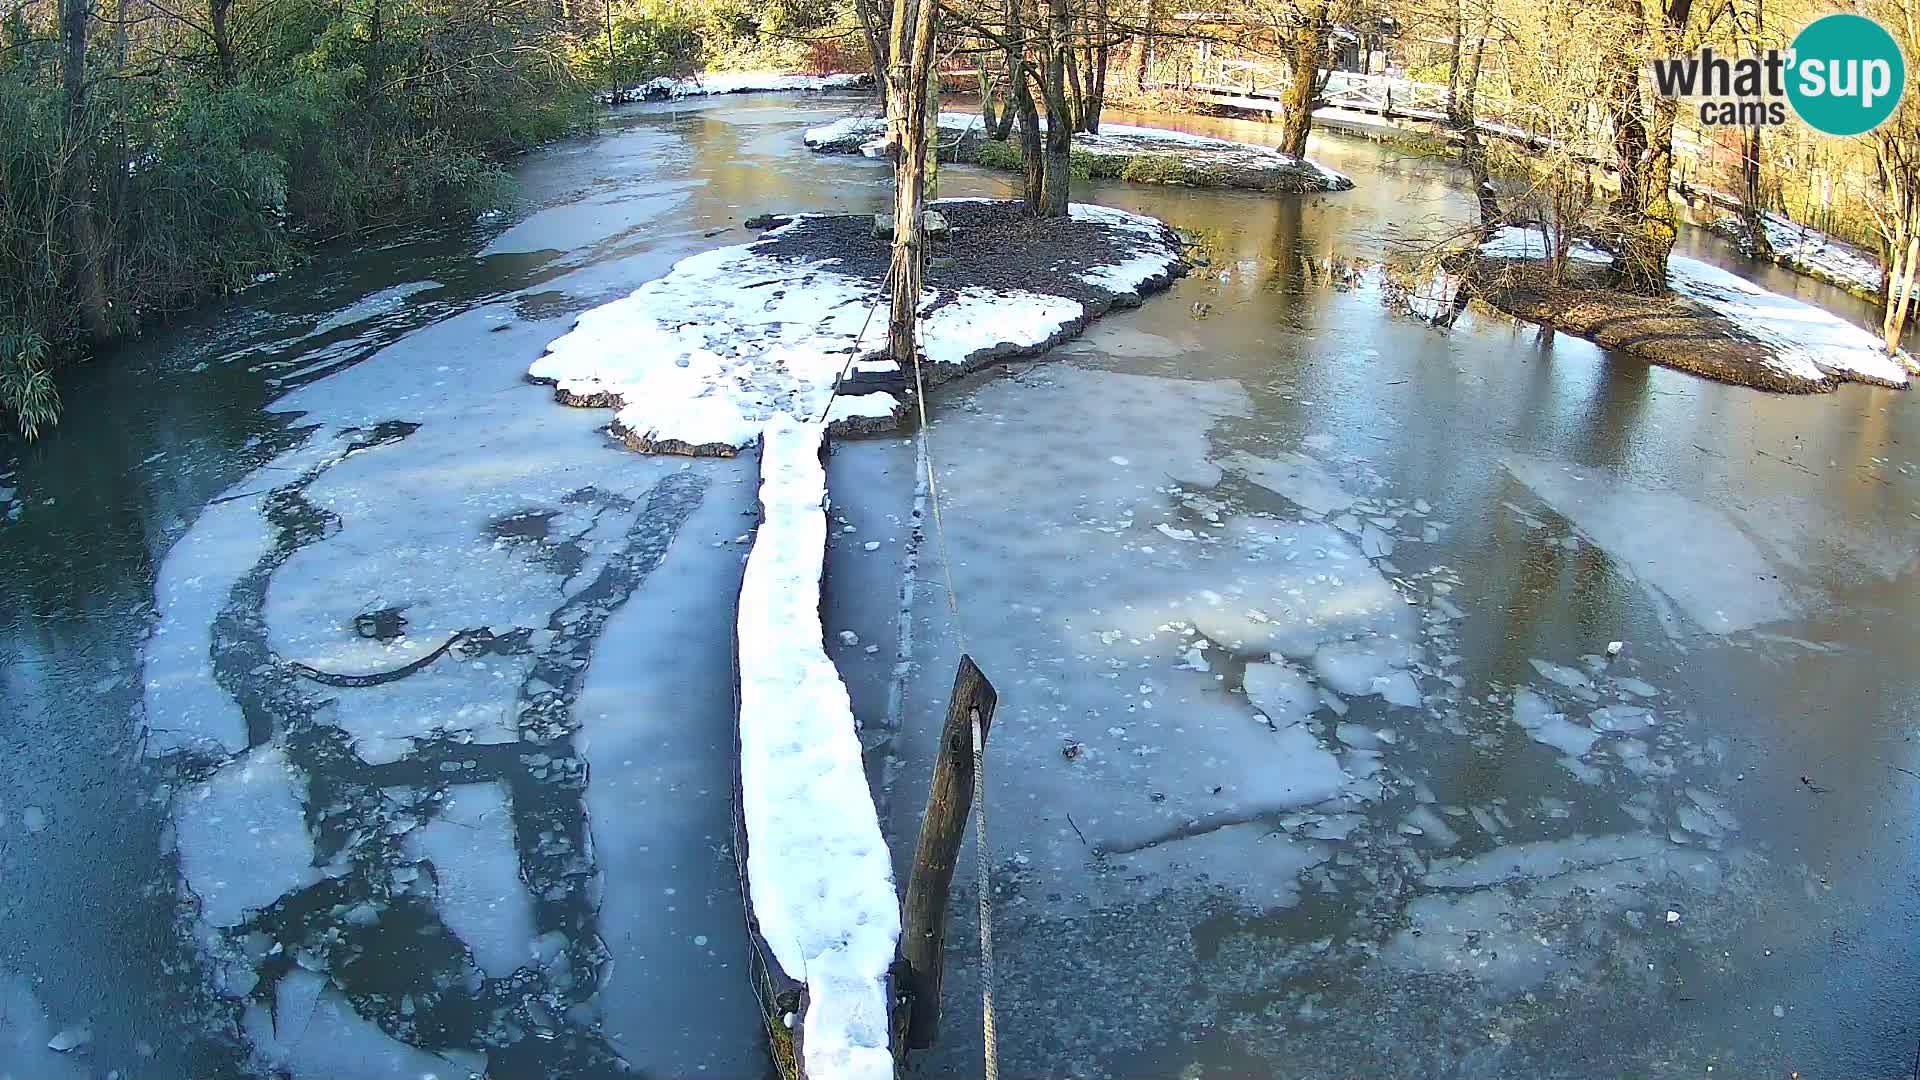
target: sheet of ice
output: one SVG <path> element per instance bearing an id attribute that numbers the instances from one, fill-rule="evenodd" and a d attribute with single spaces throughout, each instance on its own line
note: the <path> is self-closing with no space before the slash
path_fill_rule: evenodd
<path id="1" fill-rule="evenodd" d="M 142 656 L 148 754 L 158 756 L 177 750 L 196 750 L 224 757 L 244 750 L 247 744 L 247 724 L 237 704 L 214 681 L 209 661 L 213 624 L 234 583 L 249 570 L 270 545 L 269 529 L 261 517 L 258 497 L 210 505 L 166 555 L 155 578 L 155 599 L 160 618 Z"/>
<path id="2" fill-rule="evenodd" d="M 247 1009 L 242 1023 L 259 1056 L 271 1067 L 288 1071 L 296 1080 L 340 1080 L 347 1077 L 386 1078 L 393 1080 L 463 1080 L 485 1073 L 484 1056 L 475 1053 L 454 1051 L 432 1053 L 396 1040 L 355 1012 L 350 1003 L 321 976 L 296 966 L 283 977 L 276 988 L 276 1008 L 272 1011 L 257 1003 Z"/>
<path id="3" fill-rule="evenodd" d="M 476 744 L 509 743 L 520 736 L 515 724 L 515 693 L 531 664 L 530 658 L 489 655 L 468 659 L 456 651 L 400 680 L 373 688 L 328 690 L 333 701 L 326 718 L 349 735 L 354 752 L 369 764 L 387 764 L 404 756 L 420 738 L 441 735 Z"/>
<path id="4" fill-rule="evenodd" d="M 436 908 L 449 929 L 469 947 L 483 972 L 500 979 L 532 960 L 535 929 L 531 897 L 522 882 L 507 789 L 501 782 L 452 786 L 436 817 L 407 836 L 404 847 L 407 857 L 432 862 L 437 883 Z"/>
<path id="5" fill-rule="evenodd" d="M 710 485 L 659 566 L 605 628 L 574 710 L 581 726 L 573 747 L 588 767 L 585 800 L 594 857 L 603 882 L 595 927 L 609 954 L 612 968 L 594 999 L 598 1020 L 612 1047 L 640 1073 L 665 1077 L 756 1075 L 766 1062 L 760 1011 L 746 970 L 749 946 L 733 849 L 733 779 L 738 756 L 733 688 L 734 619 L 731 605 L 740 585 L 743 516 L 753 505 L 757 477 L 737 462 L 695 463 Z"/>
<path id="6" fill-rule="evenodd" d="M 1595 943 L 1616 932 L 1620 911 L 1649 904 L 1650 895 L 1661 897 L 1657 904 L 1715 886 L 1723 874 L 1712 858 L 1644 834 L 1619 834 L 1508 845 L 1469 859 L 1436 859 L 1422 885 L 1448 891 L 1416 897 L 1406 908 L 1407 923 L 1381 949 L 1381 960 L 1396 968 L 1473 976 L 1499 992 L 1515 992 L 1541 983 L 1557 972 L 1575 975 L 1603 960 L 1609 950 Z"/>
<path id="7" fill-rule="evenodd" d="M 1744 630 L 1792 616 L 1797 606 L 1781 579 L 1774 561 L 1726 513 L 1673 492 L 1641 488 L 1596 471 L 1536 458 L 1510 457 L 1504 463 L 1508 471 L 1578 529 L 1584 539 L 1604 549 L 1619 568 L 1671 603 L 1700 628 L 1716 634 Z M 1710 560 L 1697 557 L 1700 551 L 1714 552 Z"/>
<path id="8" fill-rule="evenodd" d="M 176 835 L 183 875 L 200 902 L 202 918 L 215 927 L 234 926 L 250 912 L 318 879 L 320 872 L 313 864 L 314 848 L 304 812 L 305 780 L 276 745 L 264 745 L 223 766 L 207 780 L 181 791 L 175 802 Z"/>
<path id="9" fill-rule="evenodd" d="M 1249 702 L 1276 727 L 1306 722 L 1318 706 L 1318 698 L 1312 685 L 1304 674 L 1287 662 L 1248 663 L 1244 677 L 1244 686 Z"/>
<path id="10" fill-rule="evenodd" d="M 1333 854 L 1329 846 L 1283 832 L 1267 820 L 1230 824 L 1197 835 L 1110 857 L 1116 870 L 1127 875 L 1147 875 L 1156 880 L 1204 883 L 1208 888 L 1228 891 L 1241 903 L 1257 910 L 1292 907 L 1298 900 L 1300 872 L 1325 861 Z"/>
<path id="11" fill-rule="evenodd" d="M 1341 662 L 1351 650 L 1372 650 L 1378 654 L 1344 684 L 1347 693 L 1378 693 L 1371 680 L 1405 664 L 1409 645 L 1417 640 L 1417 627 L 1404 599 L 1341 531 L 1315 522 L 1283 522 L 1254 516 L 1229 519 L 1222 537 L 1259 564 L 1259 586 L 1234 582 L 1223 590 L 1199 588 L 1182 612 L 1212 641 L 1239 655 L 1275 653 L 1297 661 L 1313 661 L 1324 645 L 1349 639 L 1367 645 L 1345 645 L 1328 653 L 1328 671 L 1354 668 Z"/>
<path id="12" fill-rule="evenodd" d="M 1321 703 L 1301 665 L 1323 644 L 1351 635 L 1416 632 L 1407 605 L 1346 536 L 1325 524 L 1249 516 L 1207 521 L 1167 478 L 1194 474 L 1211 459 L 1214 424 L 1250 407 L 1237 383 L 1133 375 L 1056 365 L 1017 384 L 987 383 L 971 389 L 964 408 L 944 410 L 933 431 L 955 588 L 967 600 L 967 647 L 995 681 L 1016 718 L 996 728 L 994 751 L 1021 765 L 990 771 L 992 805 L 1022 808 L 1014 856 L 1045 885 L 1021 893 L 1033 908 L 1063 915 L 1193 887 L 1201 874 L 1232 901 L 1264 906 L 1284 900 L 1289 882 L 1242 886 L 1235 859 L 1281 871 L 1271 839 L 1251 821 L 1352 797 L 1355 783 L 1310 718 Z M 935 629 L 925 634 L 942 652 L 918 656 L 909 698 L 914 709 L 936 710 L 951 684 L 950 642 Z M 1249 660 L 1243 678 L 1211 660 L 1214 647 Z M 1172 539 L 1157 526 L 1176 521 L 1194 540 Z M 1026 525 L 1011 531 L 991 526 L 1009 515 Z M 914 805 L 915 795 L 895 792 L 896 805 Z M 1007 470 L 1009 454 L 1033 466 Z"/>
<path id="13" fill-rule="evenodd" d="M 433 279 L 399 284 L 382 289 L 330 315 L 316 324 L 310 332 L 310 336 L 322 336 L 342 328 L 392 313 L 403 307 L 409 298 L 420 292 L 442 287 L 442 283 Z"/>
<path id="14" fill-rule="evenodd" d="M 1694 258 L 1675 254 L 1668 259 L 1668 282 L 1674 292 L 1728 318 L 1747 332 L 1774 346 L 1777 366 L 1816 381 L 1830 374 L 1904 387 L 1908 381 L 1908 371 L 1888 353 L 1879 337 L 1819 307 L 1766 290 L 1732 273 Z"/>
<path id="15" fill-rule="evenodd" d="M 1314 516 L 1321 517 L 1349 508 L 1356 498 L 1341 486 L 1339 480 L 1317 461 L 1301 453 L 1288 451 L 1271 458 L 1262 458 L 1244 452 L 1236 453 L 1227 460 L 1228 466 L 1243 474 L 1254 483 L 1278 494 Z"/>
<path id="16" fill-rule="evenodd" d="M 826 495 L 821 426 L 778 417 L 764 425 L 761 454 L 761 521 L 743 577 L 738 614 L 740 760 L 742 803 L 749 848 L 747 866 L 753 912 L 781 968 L 810 988 L 803 1042 L 806 1072 L 814 1077 L 886 1079 L 894 1073 L 889 1047 L 887 977 L 900 931 L 890 856 L 882 840 L 845 685 L 823 649 L 819 591 L 826 553 Z"/>
<path id="17" fill-rule="evenodd" d="M 1406 669 L 1413 661 L 1413 641 L 1388 636 L 1326 643 L 1316 650 L 1313 659 L 1313 671 L 1327 687 L 1347 697 L 1377 695 L 1391 704 L 1406 707 L 1419 706 L 1421 699 L 1417 685 Z"/>

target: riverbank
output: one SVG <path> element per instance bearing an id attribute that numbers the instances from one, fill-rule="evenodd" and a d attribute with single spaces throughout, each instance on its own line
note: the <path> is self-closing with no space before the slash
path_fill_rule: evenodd
<path id="1" fill-rule="evenodd" d="M 874 80 L 870 73 L 841 73 L 822 75 L 789 74 L 777 72 L 715 72 L 679 78 L 664 76 L 622 89 L 617 96 L 618 103 L 669 100 L 758 92 L 810 92 L 864 90 L 873 88 Z M 602 105 L 616 104 L 616 95 L 608 91 L 595 95 Z"/>
<path id="2" fill-rule="evenodd" d="M 1877 257 L 1851 244 L 1773 212 L 1768 212 L 1761 220 L 1770 250 L 1764 255 L 1758 252 L 1748 224 L 1739 216 L 1724 216 L 1711 223 L 1708 228 L 1730 240 L 1741 251 L 1753 258 L 1762 258 L 1800 274 L 1828 283 L 1869 301 L 1879 302 L 1884 273 Z"/>
<path id="3" fill-rule="evenodd" d="M 1890 355 L 1874 335 L 1820 309 L 1769 291 L 1701 261 L 1677 254 L 1669 258 L 1669 293 L 1658 297 L 1622 293 L 1613 281 L 1609 254 L 1583 242 L 1574 245 L 1559 283 L 1551 280 L 1540 233 L 1508 226 L 1474 251 L 1453 257 L 1448 269 L 1459 277 L 1454 286 L 1503 314 L 1582 336 L 1624 354 L 1719 381 L 1784 393 L 1828 393 L 1845 381 L 1905 390 L 1915 361 L 1903 352 Z M 1444 307 L 1458 297 L 1437 301 Z"/>
<path id="4" fill-rule="evenodd" d="M 1103 124 L 1100 132 L 1073 134 L 1073 171 L 1091 178 L 1215 189 L 1232 189 L 1292 194 L 1349 190 L 1353 180 L 1312 160 L 1283 154 L 1270 147 L 1153 128 Z M 990 139 L 979 116 L 962 113 L 941 113 L 939 119 L 941 160 L 1018 172 L 1021 167 L 1020 154 L 1014 142 Z M 809 149 L 822 154 L 870 154 L 876 152 L 885 132 L 885 119 L 875 116 L 850 116 L 807 131 L 803 137 Z"/>
<path id="5" fill-rule="evenodd" d="M 696 254 L 622 299 L 589 310 L 528 369 L 529 380 L 550 385 L 563 405 L 618 408 L 611 431 L 631 448 L 645 452 L 729 457 L 755 440 L 768 418 L 783 412 L 803 420 L 826 418 L 833 434 L 862 435 L 895 430 L 907 419 L 914 376 L 875 351 L 886 343 L 885 285 L 891 247 L 867 215 L 797 215 L 765 220 L 775 227 L 757 242 Z M 1075 203 L 1068 218 L 1033 220 L 1017 202 L 957 198 L 933 203 L 947 233 L 932 241 L 921 310 L 922 381 L 934 386 L 999 360 L 1038 354 L 1067 339 L 1112 307 L 1138 306 L 1144 296 L 1163 289 L 1187 270 L 1177 234 L 1155 218 Z"/>

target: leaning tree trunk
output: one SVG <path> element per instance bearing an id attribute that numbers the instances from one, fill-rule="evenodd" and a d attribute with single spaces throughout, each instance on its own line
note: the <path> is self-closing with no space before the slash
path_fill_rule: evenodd
<path id="1" fill-rule="evenodd" d="M 1889 353 L 1899 349 L 1905 335 L 1907 322 L 1920 294 L 1920 281 L 1916 278 L 1920 270 L 1920 235 L 1909 222 L 1900 230 L 1909 234 L 1902 256 L 1897 233 L 1890 246 L 1891 257 L 1886 260 L 1885 285 L 1887 299 L 1882 329 L 1883 338 Z"/>
<path id="2" fill-rule="evenodd" d="M 63 0 L 61 8 L 61 30 L 64 46 L 62 72 L 64 96 L 63 136 L 67 239 L 71 247 L 75 299 L 84 328 L 95 342 L 105 341 L 112 332 L 99 232 L 93 197 L 94 145 L 87 100 L 88 81 L 86 76 L 87 38 L 93 5 L 92 0 Z"/>
<path id="3" fill-rule="evenodd" d="M 1487 34 L 1491 31 L 1490 18 L 1483 24 L 1464 71 L 1455 70 L 1449 90 L 1448 105 L 1449 121 L 1461 134 L 1462 159 L 1473 183 L 1482 231 L 1489 234 L 1501 223 L 1503 217 L 1491 177 L 1487 151 L 1477 125 L 1477 87 L 1483 64 Z"/>
<path id="4" fill-rule="evenodd" d="M 1290 33 L 1288 85 L 1283 100 L 1283 126 L 1280 151 L 1295 158 L 1304 158 L 1311 129 L 1313 104 L 1317 94 L 1319 69 L 1323 61 L 1329 27 L 1327 3 L 1323 1 L 1301 5 Z"/>

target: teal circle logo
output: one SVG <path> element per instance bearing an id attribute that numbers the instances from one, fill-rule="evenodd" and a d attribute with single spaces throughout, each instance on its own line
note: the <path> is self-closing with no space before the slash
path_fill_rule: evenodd
<path id="1" fill-rule="evenodd" d="M 1788 97 L 1796 113 L 1812 128 L 1828 135 L 1849 136 L 1868 132 L 1889 118 L 1897 107 L 1907 80 L 1906 64 L 1894 37 L 1876 21 L 1856 14 L 1830 14 L 1807 25 L 1793 41 L 1787 84 Z"/>

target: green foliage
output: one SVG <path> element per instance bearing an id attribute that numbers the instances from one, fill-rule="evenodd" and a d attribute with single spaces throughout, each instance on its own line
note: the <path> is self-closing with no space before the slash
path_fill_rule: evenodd
<path id="1" fill-rule="evenodd" d="M 61 406 L 59 395 L 47 366 L 47 343 L 34 331 L 9 322 L 0 322 L 0 413 L 11 414 L 20 433 L 28 439 L 35 438 L 43 428 L 50 427 L 57 421 Z"/>
<path id="2" fill-rule="evenodd" d="M 661 77 L 681 77 L 701 69 L 707 48 L 701 19 L 690 9 L 672 0 L 646 0 L 613 10 L 610 22 L 614 71 L 609 72 L 607 25 L 603 22 L 596 33 L 583 34 L 569 51 L 570 66 L 581 76 L 598 85 L 608 85 L 616 76 L 622 86 L 632 86 Z"/>
<path id="3" fill-rule="evenodd" d="M 1126 160 L 1117 174 L 1120 178 L 1134 182 L 1163 184 L 1192 182 L 1187 164 L 1179 156 L 1170 154 L 1152 154 L 1132 157 Z"/>
<path id="4" fill-rule="evenodd" d="M 305 245 L 409 219 L 469 213 L 502 203 L 511 193 L 502 157 L 573 129 L 589 118 L 590 92 L 566 59 L 578 29 L 544 11 L 394 0 L 347 6 L 332 0 L 235 0 L 230 19 L 232 63 L 220 63 L 207 32 L 154 16 L 131 28 L 122 53 L 108 16 L 95 16 L 86 109 L 69 115 L 53 6 L 15 5 L 0 24 L 0 237 L 0 414 L 30 438 L 53 424 L 60 410 L 53 369 L 87 349 L 79 315 L 83 279 L 104 282 L 107 330 L 118 333 L 203 296 L 241 288 L 263 271 L 285 267 Z M 684 19 L 634 47 L 687 51 L 692 21 Z M 76 219 L 90 226 L 91 245 L 79 247 Z"/>
<path id="5" fill-rule="evenodd" d="M 1017 172 L 1022 168 L 1020 149 L 1010 141 L 1002 140 L 984 140 L 979 142 L 973 153 L 973 161 L 980 165 L 1001 170 Z"/>

